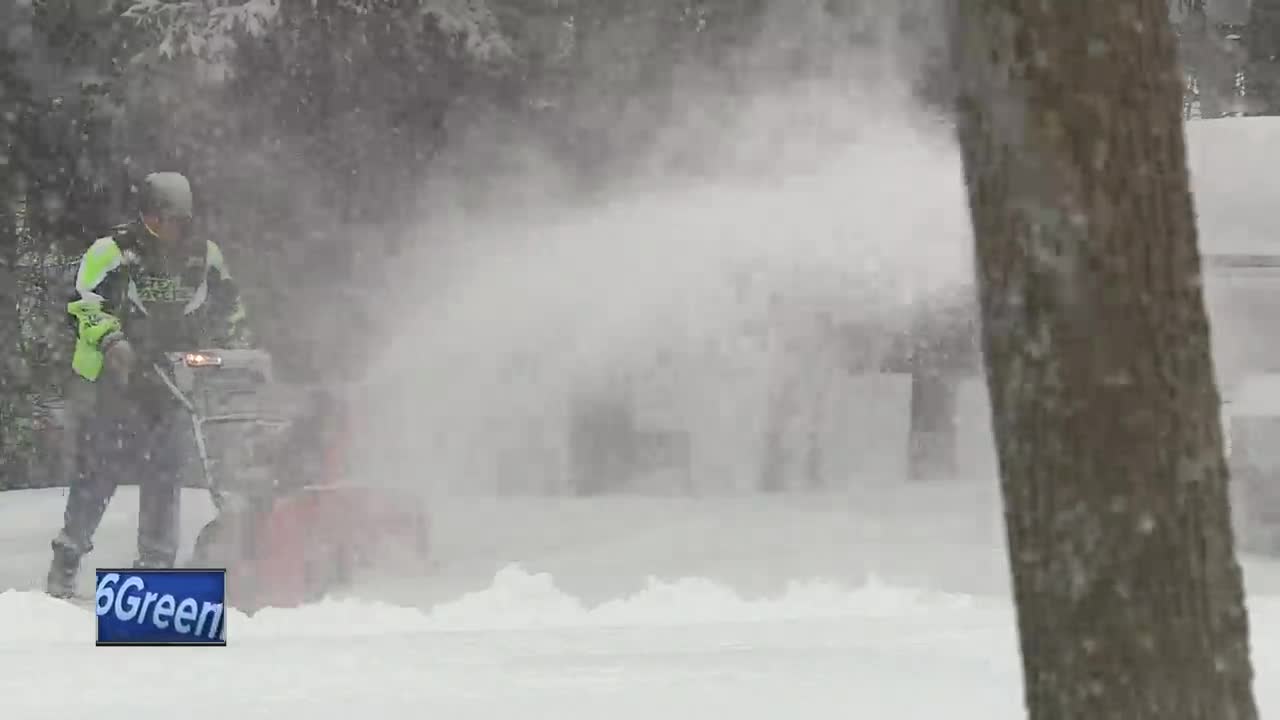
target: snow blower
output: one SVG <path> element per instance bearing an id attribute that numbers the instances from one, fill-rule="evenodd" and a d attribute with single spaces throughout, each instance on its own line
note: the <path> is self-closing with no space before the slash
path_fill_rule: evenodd
<path id="1" fill-rule="evenodd" d="M 228 571 L 228 604 L 250 614 L 263 607 L 298 606 L 351 586 L 359 574 L 396 562 L 396 570 L 417 574 L 426 568 L 429 534 L 427 516 L 418 496 L 391 488 L 357 484 L 347 465 L 351 432 L 347 402 L 334 387 L 288 384 L 276 380 L 269 355 L 261 350 L 211 350 L 168 354 L 169 368 L 153 368 L 190 415 L 199 463 L 200 486 L 209 489 L 217 514 L 198 534 L 190 564 L 195 567 L 222 567 Z"/>

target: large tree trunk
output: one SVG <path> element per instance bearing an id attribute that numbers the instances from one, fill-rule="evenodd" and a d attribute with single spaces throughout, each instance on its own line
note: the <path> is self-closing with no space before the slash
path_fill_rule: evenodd
<path id="1" fill-rule="evenodd" d="M 984 344 L 1030 717 L 1057 720 L 1084 718 L 1242 720 L 1256 718 L 1241 572 L 1234 553 L 1219 415 L 1180 111 L 1182 86 L 1165 0 L 964 0 L 955 19 L 957 63 L 961 70 L 960 135 L 974 230 Z"/>

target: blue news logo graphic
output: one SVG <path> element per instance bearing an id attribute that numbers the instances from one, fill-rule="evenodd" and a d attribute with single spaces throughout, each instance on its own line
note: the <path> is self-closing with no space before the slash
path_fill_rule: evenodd
<path id="1" fill-rule="evenodd" d="M 122 569 L 98 569 L 95 598 L 98 645 L 225 645 L 225 614 L 226 580 L 225 570 L 166 569 L 162 570 Z"/>

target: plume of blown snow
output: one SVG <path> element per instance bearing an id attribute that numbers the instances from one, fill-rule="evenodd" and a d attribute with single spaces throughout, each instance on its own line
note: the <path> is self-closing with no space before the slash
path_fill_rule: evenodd
<path id="1" fill-rule="evenodd" d="M 714 76 L 676 89 L 675 110 L 631 175 L 614 178 L 596 193 L 566 198 L 555 192 L 564 175 L 556 167 L 531 161 L 514 177 L 485 178 L 489 186 L 511 187 L 512 206 L 465 211 L 443 181 L 432 187 L 433 211 L 414 234 L 414 251 L 398 260 L 390 278 L 386 306 L 395 308 L 391 336 L 370 368 L 365 463 L 368 475 L 452 490 L 563 490 L 566 417 L 582 398 L 612 394 L 661 407 L 653 411 L 700 436 L 731 437 L 718 452 L 726 458 L 757 456 L 759 418 L 777 377 L 815 360 L 837 366 L 860 354 L 871 367 L 895 335 L 906 333 L 922 307 L 966 301 L 971 274 L 969 231 L 959 158 L 949 128 L 926 115 L 882 60 L 880 74 L 768 77 L 730 98 L 716 88 Z M 811 17 L 803 29 L 783 25 L 761 40 L 761 48 L 787 33 L 814 32 Z M 856 59 L 883 58 L 878 49 L 855 54 Z M 548 187 L 544 197 L 528 193 L 530 187 Z"/>

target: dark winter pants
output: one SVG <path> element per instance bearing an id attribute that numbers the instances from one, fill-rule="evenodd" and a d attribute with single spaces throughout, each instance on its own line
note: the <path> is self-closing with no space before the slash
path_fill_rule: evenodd
<path id="1" fill-rule="evenodd" d="M 80 419 L 75 430 L 79 435 L 62 530 L 53 542 L 55 547 L 78 557 L 92 550 L 92 538 L 117 485 L 135 483 L 139 486 L 137 562 L 142 567 L 173 567 L 177 553 L 180 474 L 193 445 L 191 424 L 185 413 L 176 406 L 166 411 L 143 412 L 136 403 L 124 397 L 108 403 L 106 397 L 99 397 L 92 412 Z"/>

